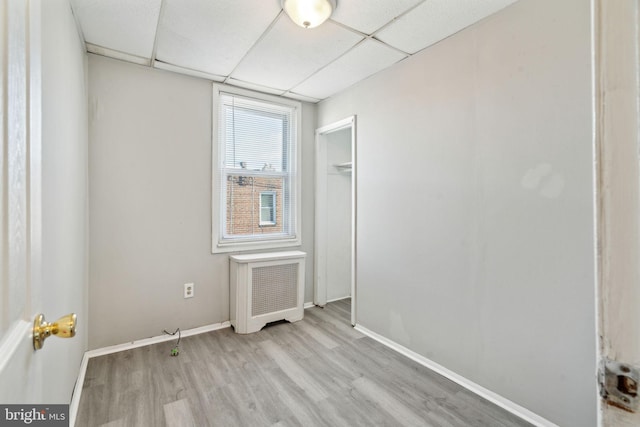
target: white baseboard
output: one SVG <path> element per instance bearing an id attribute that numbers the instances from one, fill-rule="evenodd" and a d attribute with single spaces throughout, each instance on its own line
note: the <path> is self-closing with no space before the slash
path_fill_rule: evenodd
<path id="1" fill-rule="evenodd" d="M 355 329 L 375 340 L 422 365 L 458 384 L 481 397 L 532 424 L 541 427 L 558 427 L 557 425 L 525 408 L 485 388 L 462 376 L 415 352 L 357 324 Z"/>
<path id="2" fill-rule="evenodd" d="M 85 352 L 81 363 L 80 370 L 74 389 L 69 410 L 69 426 L 73 427 L 75 424 L 88 363 L 90 358 L 101 356 L 114 353 L 159 343 L 170 341 L 177 338 L 172 335 L 168 335 L 164 334 L 159 336 L 101 348 Z M 186 337 L 231 327 L 229 320 L 221 323 L 213 324 L 181 331 L 181 337 Z"/>
<path id="3" fill-rule="evenodd" d="M 75 384 L 69 409 L 69 426 L 73 427 L 75 424 L 84 382 L 86 374 L 88 363 L 89 357 L 85 351 L 82 359 L 79 374 Z"/>
<path id="4" fill-rule="evenodd" d="M 87 354 L 90 358 L 109 354 L 154 344 L 164 342 L 175 340 L 176 336 L 164 334 L 158 336 L 116 345 L 110 346 L 88 351 Z M 186 337 L 208 332 L 226 328 L 231 326 L 229 321 L 224 322 L 181 331 L 181 336 Z"/>
<path id="5" fill-rule="evenodd" d="M 306 309 L 311 308 L 315 306 L 316 305 L 312 302 L 305 302 L 303 308 Z"/>

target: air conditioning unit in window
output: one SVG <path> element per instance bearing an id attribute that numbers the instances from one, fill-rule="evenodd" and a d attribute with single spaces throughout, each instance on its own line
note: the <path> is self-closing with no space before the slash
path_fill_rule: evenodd
<path id="1" fill-rule="evenodd" d="M 281 252 L 230 256 L 230 322 L 236 333 L 245 334 L 260 331 L 267 323 L 280 320 L 297 321 L 303 319 L 304 283 L 304 273 L 306 253 L 298 251 Z"/>

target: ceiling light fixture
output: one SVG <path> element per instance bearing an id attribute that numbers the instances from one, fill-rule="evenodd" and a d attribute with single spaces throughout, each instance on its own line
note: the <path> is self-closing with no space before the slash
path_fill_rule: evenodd
<path id="1" fill-rule="evenodd" d="M 314 28 L 320 25 L 328 19 L 337 6 L 337 0 L 281 0 L 282 6 L 287 14 L 294 23 L 304 28 Z"/>

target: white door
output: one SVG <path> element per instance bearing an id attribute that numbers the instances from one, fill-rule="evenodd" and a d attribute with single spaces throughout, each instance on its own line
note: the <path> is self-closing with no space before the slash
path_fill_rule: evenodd
<path id="1" fill-rule="evenodd" d="M 354 116 L 316 130 L 316 207 L 315 248 L 314 305 L 323 306 L 329 301 L 351 296 L 351 324 L 355 326 L 357 300 L 356 285 L 356 125 Z"/>
<path id="2" fill-rule="evenodd" d="M 0 327 L 1 344 L 0 353 L 0 403 L 32 403 L 41 401 L 42 380 L 42 359 L 34 353 L 31 337 L 32 312 L 41 306 L 39 275 L 39 252 L 40 240 L 38 222 L 40 205 L 35 199 L 39 191 L 39 162 L 33 162 L 30 155 L 37 156 L 39 140 L 29 137 L 33 132 L 29 125 L 38 126 L 30 119 L 30 89 L 29 66 L 31 51 L 28 44 L 30 13 L 28 2 L 18 0 L 0 1 L 0 40 L 4 54 L 0 56 L 0 79 L 3 83 L 0 110 L 3 149 L 1 153 L 2 181 L 2 255 L 0 259 L 2 275 L 2 317 Z"/>
<path id="3" fill-rule="evenodd" d="M 597 240 L 598 246 L 597 325 L 599 385 L 602 397 L 599 401 L 599 426 L 640 426 L 640 397 L 637 392 L 640 378 L 640 106 L 640 43 L 640 2 L 636 0 L 613 1 L 597 0 L 594 3 L 595 105 Z"/>
<path id="4" fill-rule="evenodd" d="M 70 40 L 79 40 L 68 0 L 2 0 L 0 4 L 0 131 L 3 140 L 0 155 L 0 278 L 0 404 L 51 404 L 70 403 L 73 386 L 86 345 L 76 337 L 71 340 L 48 338 L 41 350 L 34 351 L 32 334 L 34 317 L 41 312 L 49 323 L 70 312 L 77 311 L 83 315 L 84 283 L 85 222 L 73 225 L 80 228 L 81 250 L 80 255 L 69 250 L 70 243 L 77 240 L 63 216 L 68 215 L 76 221 L 77 208 L 68 202 L 67 185 L 62 185 L 59 176 L 68 174 L 70 182 L 78 180 L 74 164 L 60 163 L 62 156 L 75 156 L 60 141 L 86 141 L 82 124 L 77 132 L 76 120 L 82 123 L 82 113 L 67 107 L 75 92 L 64 80 L 55 80 L 60 75 L 84 74 L 73 69 L 53 70 L 59 64 L 69 67 L 70 59 L 66 52 L 76 52 L 82 59 L 79 42 L 70 48 L 63 39 L 70 34 Z M 45 92 L 54 93 L 53 87 L 64 87 L 65 97 L 47 99 Z M 52 73 L 43 73 L 43 63 L 52 64 Z M 74 282 L 74 290 L 59 284 L 64 281 Z M 86 192 L 78 197 L 82 206 L 86 205 Z M 44 44 L 49 46 L 50 57 L 43 54 Z M 55 156 L 44 155 L 53 150 L 60 152 Z M 84 93 L 84 80 L 81 80 L 79 92 Z M 86 103 L 75 101 L 86 112 Z M 83 283 L 76 283 L 79 270 Z M 69 31 L 59 31 L 59 25 L 64 25 Z M 54 239 L 60 232 L 62 239 Z"/>

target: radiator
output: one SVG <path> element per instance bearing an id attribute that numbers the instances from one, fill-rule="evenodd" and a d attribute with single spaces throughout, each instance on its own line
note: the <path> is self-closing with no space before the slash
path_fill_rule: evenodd
<path id="1" fill-rule="evenodd" d="M 243 255 L 230 255 L 230 322 L 236 333 L 245 334 L 260 331 L 267 323 L 280 320 L 297 321 L 303 318 L 305 253 L 297 251 Z"/>

